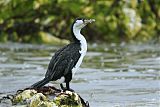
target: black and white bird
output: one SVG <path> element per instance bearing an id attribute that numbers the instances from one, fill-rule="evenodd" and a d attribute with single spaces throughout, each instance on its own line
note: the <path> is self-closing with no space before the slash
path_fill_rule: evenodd
<path id="1" fill-rule="evenodd" d="M 92 19 L 89 19 L 89 20 L 81 18 L 77 18 L 73 23 L 71 28 L 71 32 L 73 37 L 74 42 L 67 45 L 57 51 L 54 55 L 50 61 L 47 72 L 46 71 L 45 77 L 44 79 L 32 85 L 30 88 L 39 88 L 43 86 L 51 81 L 55 81 L 60 80 L 60 85 L 63 90 L 72 90 L 70 87 L 69 83 L 72 79 L 72 77 L 76 71 L 77 71 L 81 64 L 83 59 L 86 54 L 87 50 L 87 44 L 86 40 L 82 34 L 81 33 L 81 29 L 85 27 L 88 23 L 91 23 L 96 20 Z M 66 87 L 64 88 L 62 84 L 62 83 L 66 83 Z"/>

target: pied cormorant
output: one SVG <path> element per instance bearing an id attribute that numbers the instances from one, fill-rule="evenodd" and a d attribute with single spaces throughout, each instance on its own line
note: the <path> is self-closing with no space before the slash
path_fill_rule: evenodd
<path id="1" fill-rule="evenodd" d="M 89 20 L 81 18 L 77 18 L 73 23 L 71 28 L 71 32 L 73 37 L 74 42 L 67 45 L 57 51 L 51 59 L 49 64 L 48 69 L 45 75 L 45 78 L 42 80 L 32 85 L 30 88 L 39 88 L 43 86 L 51 81 L 54 81 L 61 80 L 61 81 L 60 85 L 63 90 L 71 90 L 69 84 L 69 83 L 72 79 L 72 77 L 79 67 L 80 66 L 85 55 L 87 50 L 87 44 L 86 40 L 82 34 L 81 33 L 81 29 L 87 25 L 87 24 L 92 22 L 96 20 L 92 19 L 89 19 Z M 62 84 L 64 82 L 66 83 L 66 87 L 64 88 Z"/>

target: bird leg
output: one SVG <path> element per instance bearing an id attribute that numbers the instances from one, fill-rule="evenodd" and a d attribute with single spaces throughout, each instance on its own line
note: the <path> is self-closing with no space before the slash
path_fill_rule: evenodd
<path id="1" fill-rule="evenodd" d="M 68 90 L 69 91 L 74 92 L 74 90 L 70 88 L 69 83 L 70 82 L 66 82 L 66 86 L 65 88 L 61 82 L 60 86 L 63 91 L 64 92 Z"/>
<path id="2" fill-rule="evenodd" d="M 74 90 L 70 88 L 69 83 L 70 82 L 66 82 L 66 87 L 68 91 L 74 92 Z"/>
<path id="3" fill-rule="evenodd" d="M 62 83 L 61 82 L 60 86 L 63 91 L 64 87 Z"/>

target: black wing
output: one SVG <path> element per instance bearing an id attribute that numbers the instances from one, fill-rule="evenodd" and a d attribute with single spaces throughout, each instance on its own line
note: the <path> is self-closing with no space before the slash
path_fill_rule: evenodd
<path id="1" fill-rule="evenodd" d="M 67 75 L 67 73 L 71 72 L 72 69 L 75 65 L 80 57 L 80 52 L 79 54 L 80 48 L 80 44 L 75 43 L 71 43 L 73 44 L 70 44 L 64 47 L 57 51 L 53 57 L 52 58 L 49 64 L 48 69 L 46 73 L 45 78 L 50 78 L 50 80 L 55 80 L 59 79 L 63 76 Z"/>

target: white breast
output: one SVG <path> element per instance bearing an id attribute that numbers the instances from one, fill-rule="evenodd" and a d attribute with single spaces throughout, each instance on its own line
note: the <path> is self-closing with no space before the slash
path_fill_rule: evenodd
<path id="1" fill-rule="evenodd" d="M 84 56 L 82 55 L 81 55 L 76 65 L 75 66 L 72 70 L 72 75 L 74 76 L 75 73 L 78 69 L 82 62 Z"/>

